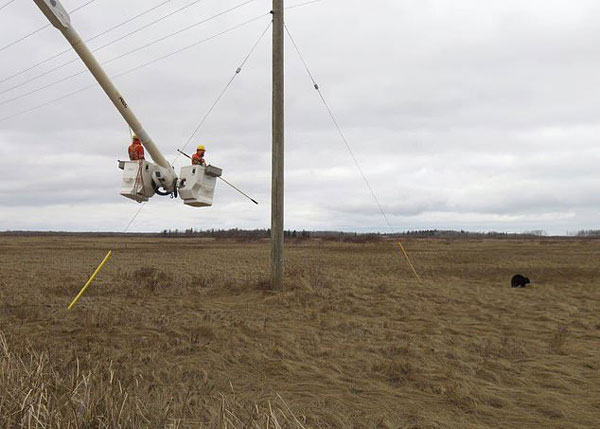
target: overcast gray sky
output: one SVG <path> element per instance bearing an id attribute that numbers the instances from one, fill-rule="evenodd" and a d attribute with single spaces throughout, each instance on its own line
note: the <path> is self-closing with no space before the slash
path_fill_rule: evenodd
<path id="1" fill-rule="evenodd" d="M 517 231 L 540 229 L 557 234 L 600 226 L 600 147 L 598 140 L 600 129 L 600 2 L 589 0 L 506 0 L 501 2 L 485 0 L 327 0 L 288 10 L 286 21 L 396 230 L 424 228 Z M 121 173 L 115 160 L 125 158 L 130 132 L 121 117 L 98 86 L 9 119 L 4 119 L 95 83 L 88 72 L 30 95 L 10 100 L 85 69 L 78 61 L 19 87 L 11 88 L 76 57 L 71 51 L 28 72 L 0 84 L 0 153 L 3 168 L 0 192 L 0 230 L 123 230 L 139 205 L 118 195 Z M 270 217 L 270 36 L 269 32 L 192 143 L 208 146 L 207 160 L 223 168 L 225 176 L 262 203 L 257 207 L 218 182 L 214 207 L 199 209 L 184 206 L 181 200 L 154 197 L 132 225 L 133 232 L 181 228 L 268 228 Z M 387 230 L 387 227 L 289 41 L 286 46 L 286 229 Z M 115 83 L 168 159 L 173 159 L 270 20 L 266 17 L 174 56 L 115 79 Z M 107 72 L 113 76 L 270 11 L 270 0 L 256 0 L 229 13 L 106 65 Z M 239 0 L 202 0 L 183 11 L 96 52 L 102 62 L 244 2 Z M 73 26 L 87 39 L 165 0 L 97 0 L 72 15 Z M 59 32 L 50 27 L 0 53 L 0 81 L 69 47 Z M 17 0 L 0 11 L 0 48 L 47 23 L 32 0 Z M 195 0 L 172 0 L 142 17 L 89 43 L 95 49 Z M 87 1 L 62 0 L 68 11 Z M 287 0 L 286 7 L 304 2 Z"/>

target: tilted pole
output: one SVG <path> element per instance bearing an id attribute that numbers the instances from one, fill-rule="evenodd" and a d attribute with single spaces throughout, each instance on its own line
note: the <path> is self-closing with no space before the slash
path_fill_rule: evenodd
<path id="1" fill-rule="evenodd" d="M 283 289 L 284 271 L 284 13 L 283 0 L 273 0 L 272 14 L 273 20 L 272 76 L 273 80 L 272 107 L 272 202 L 271 225 L 271 284 L 274 289 Z"/>
<path id="2" fill-rule="evenodd" d="M 174 186 L 174 180 L 176 180 L 176 176 L 169 163 L 158 149 L 133 112 L 122 95 L 119 92 L 96 59 L 80 36 L 71 24 L 70 17 L 64 8 L 58 0 L 33 0 L 55 28 L 56 27 L 60 31 L 71 45 L 117 109 L 136 135 L 137 135 L 155 163 L 165 169 L 163 174 L 168 174 L 172 178 L 168 182 L 167 187 Z"/>

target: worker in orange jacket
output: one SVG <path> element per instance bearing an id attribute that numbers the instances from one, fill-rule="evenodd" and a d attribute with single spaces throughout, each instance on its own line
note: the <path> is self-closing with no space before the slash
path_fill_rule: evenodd
<path id="1" fill-rule="evenodd" d="M 200 145 L 197 147 L 197 151 L 196 153 L 192 155 L 192 165 L 197 165 L 206 166 L 206 162 L 204 158 L 204 153 L 205 155 L 206 150 L 204 145 Z"/>
<path id="2" fill-rule="evenodd" d="M 132 144 L 128 147 L 128 151 L 129 157 L 131 161 L 145 160 L 144 149 L 138 137 L 134 134 L 132 138 Z"/>

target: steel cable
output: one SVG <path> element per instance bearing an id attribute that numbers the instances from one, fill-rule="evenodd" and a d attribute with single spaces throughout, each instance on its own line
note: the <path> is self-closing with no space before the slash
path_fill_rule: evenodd
<path id="1" fill-rule="evenodd" d="M 47 24 L 18 39 L 4 46 L 0 47 L 0 52 L 1 52 L 21 42 L 43 30 L 51 26 L 51 24 Z M 74 13 L 82 9 L 97 0 L 89 0 L 81 5 L 68 12 L 70 13 Z"/>
<path id="2" fill-rule="evenodd" d="M 119 55 L 100 64 L 104 65 L 107 64 L 161 42 L 177 35 L 192 28 L 196 27 L 219 17 L 248 4 L 256 0 L 248 0 L 224 11 L 195 23 L 148 43 Z M 0 106 L 33 94 L 70 79 L 85 73 L 86 69 L 82 71 L 74 74 L 26 93 L 4 101 L 0 102 Z M 0 92 L 0 95 L 4 94 L 41 78 L 61 68 L 79 61 L 79 58 L 75 58 L 46 72 Z M 94 49 L 90 52 L 96 52 L 120 40 L 126 36 Z M 204 0 L 197 0 L 193 3 L 196 3 Z"/>
<path id="3" fill-rule="evenodd" d="M 112 45 L 157 23 L 204 0 L 195 0 L 193 2 L 173 11 L 166 15 L 140 27 L 112 41 L 91 50 L 91 52 L 96 52 L 107 47 Z M 78 62 L 79 58 L 77 57 L 42 73 L 35 76 L 2 91 L 0 94 L 4 94 L 41 78 L 68 65 Z M 62 52 L 68 52 L 72 49 L 68 49 Z"/>
<path id="4" fill-rule="evenodd" d="M 170 53 L 154 59 L 123 72 L 115 75 L 111 78 L 117 78 L 131 73 L 160 61 L 209 41 L 256 21 L 270 14 L 266 13 L 220 32 L 209 37 L 185 46 Z M 33 107 L 16 113 L 11 115 L 0 118 L 0 122 L 3 122 L 30 112 L 47 106 L 97 86 L 97 82 L 82 88 Z"/>
<path id="5" fill-rule="evenodd" d="M 1 6 L 0 7 L 0 11 L 6 7 L 8 6 L 16 0 L 9 0 L 8 2 Z"/>
<path id="6" fill-rule="evenodd" d="M 332 110 L 326 100 L 308 65 L 299 49 L 286 24 L 285 26 L 285 30 L 301 60 L 313 84 L 314 88 L 317 92 L 340 136 L 354 163 L 373 198 L 384 220 L 392 233 L 396 232 L 389 219 L 367 177 L 352 149 L 343 131 Z M 423 283 L 422 282 L 413 265 L 408 255 L 399 241 L 399 244 L 407 261 L 419 283 Z"/>
<path id="7" fill-rule="evenodd" d="M 305 6 L 311 4 L 323 1 L 324 0 L 313 0 L 298 4 L 297 4 L 283 8 L 286 10 L 289 10 Z"/>
<path id="8" fill-rule="evenodd" d="M 87 43 L 112 31 L 122 26 L 131 22 L 136 19 L 141 17 L 174 0 L 167 0 L 161 2 L 161 3 L 143 11 L 128 19 L 108 29 L 101 32 L 90 38 L 85 40 L 86 44 Z M 62 51 L 49 57 L 44 60 L 37 63 L 12 75 L 6 77 L 0 80 L 0 84 L 5 82 L 21 75 L 35 68 L 48 62 L 65 54 L 66 53 L 71 52 L 71 48 Z"/>

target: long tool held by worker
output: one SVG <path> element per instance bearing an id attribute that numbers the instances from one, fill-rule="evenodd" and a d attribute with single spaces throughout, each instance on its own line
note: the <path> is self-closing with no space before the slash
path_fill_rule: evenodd
<path id="1" fill-rule="evenodd" d="M 255 204 L 257 205 L 259 204 L 256 200 L 252 198 L 240 189 L 222 177 L 220 175 L 218 178 L 220 179 L 231 187 L 238 192 L 250 200 Z M 186 157 L 190 159 L 192 159 L 192 157 L 186 153 L 179 149 L 177 149 L 178 152 Z"/>
<path id="2" fill-rule="evenodd" d="M 234 189 L 249 199 L 255 204 L 258 205 L 259 203 L 255 200 L 242 191 L 234 185 L 232 184 L 222 177 L 219 177 L 219 180 L 220 179 Z"/>

